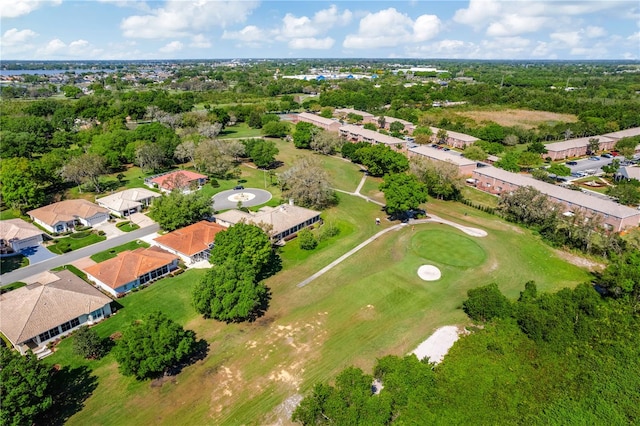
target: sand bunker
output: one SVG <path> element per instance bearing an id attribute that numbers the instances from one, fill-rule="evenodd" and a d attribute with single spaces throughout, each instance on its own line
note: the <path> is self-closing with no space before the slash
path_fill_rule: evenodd
<path id="1" fill-rule="evenodd" d="M 428 281 L 435 281 L 441 279 L 441 271 L 436 266 L 430 265 L 423 265 L 419 267 L 417 272 L 419 277 L 423 280 Z"/>
<path id="2" fill-rule="evenodd" d="M 419 345 L 412 353 L 416 355 L 419 359 L 428 358 L 431 363 L 440 363 L 449 350 L 459 338 L 460 330 L 455 326 L 445 326 L 438 329 L 426 340 Z"/>

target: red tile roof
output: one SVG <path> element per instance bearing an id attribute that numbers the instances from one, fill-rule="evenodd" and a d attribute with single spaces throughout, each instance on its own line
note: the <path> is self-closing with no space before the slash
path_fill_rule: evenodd
<path id="1" fill-rule="evenodd" d="M 156 247 L 145 248 L 141 247 L 132 251 L 126 251 L 119 253 L 116 257 L 94 265 L 84 268 L 85 272 L 99 280 L 103 283 L 114 289 L 133 281 L 143 275 L 173 262 L 178 256 Z"/>
<path id="2" fill-rule="evenodd" d="M 214 241 L 217 233 L 226 229 L 226 228 L 218 224 L 206 221 L 201 221 L 196 223 L 155 238 L 155 241 L 164 246 L 172 249 L 187 256 L 192 256 L 209 248 Z"/>
<path id="3" fill-rule="evenodd" d="M 189 183 L 201 179 L 206 179 L 208 176 L 191 171 L 186 170 L 182 170 L 178 171 L 159 176 L 151 180 L 151 182 L 157 184 L 161 188 L 171 190 L 177 187 L 183 188 L 189 186 Z"/>

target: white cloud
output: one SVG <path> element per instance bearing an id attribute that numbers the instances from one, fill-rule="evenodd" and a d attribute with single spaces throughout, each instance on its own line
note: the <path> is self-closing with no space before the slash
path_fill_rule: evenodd
<path id="1" fill-rule="evenodd" d="M 182 42 L 178 41 L 171 41 L 171 42 L 162 47 L 158 49 L 160 52 L 167 53 L 173 53 L 182 50 L 184 46 Z"/>
<path id="2" fill-rule="evenodd" d="M 330 37 L 323 38 L 321 39 L 317 38 L 309 37 L 307 38 L 298 38 L 290 40 L 288 44 L 289 48 L 294 49 L 312 49 L 325 50 L 329 49 L 334 46 L 335 40 Z"/>
<path id="3" fill-rule="evenodd" d="M 123 8 L 131 8 L 144 11 L 151 11 L 150 7 L 145 1 L 135 0 L 96 0 L 101 3 L 111 4 Z"/>
<path id="4" fill-rule="evenodd" d="M 190 47 L 199 48 L 210 48 L 212 45 L 211 41 L 202 34 L 196 34 L 198 35 L 194 35 L 191 39 L 191 43 L 189 45 Z"/>
<path id="5" fill-rule="evenodd" d="M 640 43 L 640 31 L 635 33 L 627 37 L 627 41 L 628 40 L 632 42 Z"/>
<path id="6" fill-rule="evenodd" d="M 244 27 L 241 31 L 224 31 L 222 35 L 222 39 L 232 40 L 236 40 L 240 42 L 239 45 L 249 47 L 260 47 L 265 42 L 269 40 L 265 33 L 259 28 L 253 25 Z"/>
<path id="7" fill-rule="evenodd" d="M 338 26 L 343 26 L 349 24 L 353 15 L 351 11 L 347 9 L 340 13 L 336 5 L 331 5 L 328 9 L 324 9 L 316 12 L 312 18 L 305 16 L 298 17 L 288 12 L 282 20 L 282 26 L 272 32 L 279 41 L 285 41 L 291 39 L 310 38 L 318 35 L 327 33 L 331 28 Z"/>
<path id="8" fill-rule="evenodd" d="M 475 57 L 475 54 L 478 50 L 478 46 L 471 42 L 460 40 L 446 39 L 406 49 L 405 54 L 408 57 L 433 58 L 440 58 L 444 57 L 451 58 L 462 58 Z"/>
<path id="9" fill-rule="evenodd" d="M 283 25 L 279 32 L 279 36 L 284 38 L 305 37 L 310 37 L 319 33 L 319 29 L 315 28 L 312 24 L 311 19 L 305 16 L 299 17 L 295 17 L 294 15 L 287 13 L 283 19 Z"/>
<path id="10" fill-rule="evenodd" d="M 398 12 L 394 7 L 374 13 L 369 13 L 360 20 L 358 34 L 348 34 L 343 43 L 344 48 L 361 49 L 373 49 L 381 47 L 394 47 L 401 44 L 425 41 L 432 38 L 440 32 L 441 22 L 436 15 L 420 15 L 414 22 L 408 15 Z"/>
<path id="11" fill-rule="evenodd" d="M 595 26 L 588 26 L 584 31 L 586 37 L 589 38 L 599 38 L 605 36 L 607 33 L 605 29 L 601 27 Z"/>
<path id="12" fill-rule="evenodd" d="M 348 25 L 351 21 L 353 15 L 351 11 L 347 9 L 340 13 L 336 5 L 332 5 L 327 9 L 316 12 L 314 16 L 313 21 L 315 25 L 319 25 L 327 30 L 335 26 L 343 26 Z"/>
<path id="13" fill-rule="evenodd" d="M 36 50 L 36 55 L 44 59 L 72 58 L 83 59 L 91 59 L 100 58 L 104 51 L 103 49 L 97 48 L 86 40 L 81 39 L 73 41 L 68 44 L 57 38 L 51 40 L 45 45 Z"/>
<path id="14" fill-rule="evenodd" d="M 493 0 L 470 0 L 468 8 L 464 9 L 460 9 L 455 12 L 453 19 L 456 22 L 469 25 L 478 28 L 488 20 L 494 16 L 498 16 L 502 8 L 500 2 Z"/>
<path id="15" fill-rule="evenodd" d="M 9 47 L 24 45 L 28 43 L 33 38 L 37 37 L 37 33 L 29 29 L 19 30 L 17 28 L 13 28 L 6 31 L 5 32 L 0 39 L 0 45 L 3 49 Z"/>
<path id="16" fill-rule="evenodd" d="M 501 37 L 513 36 L 537 31 L 549 20 L 545 17 L 525 16 L 518 14 L 510 14 L 502 17 L 500 21 L 491 23 L 487 29 L 486 33 L 490 36 Z"/>
<path id="17" fill-rule="evenodd" d="M 151 10 L 149 14 L 143 15 L 135 15 L 124 19 L 121 24 L 121 28 L 125 37 L 159 39 L 188 36 L 213 27 L 225 27 L 231 24 L 243 22 L 247 17 L 258 5 L 258 1 L 212 1 L 202 0 L 190 1 L 168 0 L 163 7 Z"/>
<path id="18" fill-rule="evenodd" d="M 578 31 L 571 31 L 569 32 L 559 32 L 551 33 L 550 36 L 551 40 L 556 40 L 569 47 L 574 47 L 580 44 L 582 39 Z"/>
<path id="19" fill-rule="evenodd" d="M 0 0 L 0 16 L 3 18 L 13 18 L 29 14 L 44 5 L 52 5 L 56 6 L 61 4 L 63 0 Z"/>

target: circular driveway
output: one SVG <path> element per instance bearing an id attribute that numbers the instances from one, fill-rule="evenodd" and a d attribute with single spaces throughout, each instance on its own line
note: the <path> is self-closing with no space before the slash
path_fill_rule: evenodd
<path id="1" fill-rule="evenodd" d="M 253 188 L 248 188 L 241 190 L 229 190 L 223 191 L 213 196 L 213 208 L 218 211 L 237 208 L 239 200 L 241 202 L 243 207 L 250 207 L 266 203 L 272 198 L 272 194 L 265 190 Z"/>

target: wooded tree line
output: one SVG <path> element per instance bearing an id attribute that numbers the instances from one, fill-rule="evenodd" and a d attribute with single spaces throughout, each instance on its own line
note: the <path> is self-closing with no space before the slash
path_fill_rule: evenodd
<path id="1" fill-rule="evenodd" d="M 340 373 L 332 384 L 318 382 L 293 413 L 292 419 L 305 425 L 324 424 L 351 424 L 374 425 L 397 424 L 569 424 L 586 422 L 592 424 L 628 424 L 640 421 L 640 373 L 636 361 L 640 353 L 640 336 L 637 332 L 640 322 L 637 307 L 628 299 L 603 298 L 589 283 L 554 293 L 539 294 L 534 282 L 528 282 L 517 301 L 511 303 L 494 284 L 470 291 L 463 308 L 475 320 L 484 324 L 482 328 L 471 327 L 471 335 L 462 336 L 439 365 L 433 365 L 412 355 L 404 357 L 387 356 L 377 360 L 372 375 L 365 374 L 361 369 L 350 367 Z M 626 277 L 640 284 L 640 279 L 635 271 Z M 604 275 L 617 270 L 612 264 Z"/>

